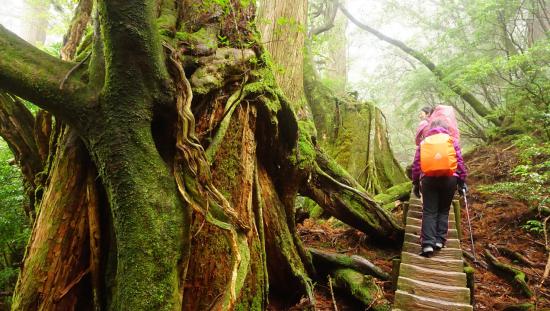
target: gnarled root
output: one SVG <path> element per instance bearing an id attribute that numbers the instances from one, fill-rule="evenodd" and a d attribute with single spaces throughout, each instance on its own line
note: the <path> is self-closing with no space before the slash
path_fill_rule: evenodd
<path id="1" fill-rule="evenodd" d="M 527 283 L 528 279 L 524 272 L 509 265 L 505 264 L 501 262 L 495 257 L 492 254 L 488 249 L 485 249 L 485 256 L 489 262 L 490 266 L 497 274 L 501 275 L 505 278 L 510 281 L 524 293 L 528 297 L 532 297 L 534 292 L 529 288 Z"/>
<path id="2" fill-rule="evenodd" d="M 301 193 L 311 198 L 333 216 L 347 224 L 376 238 L 382 238 L 391 240 L 397 243 L 402 239 L 404 230 L 396 221 L 390 213 L 385 210 L 369 197 L 359 184 L 333 161 L 326 157 L 321 150 L 316 148 L 316 152 L 315 167 L 310 177 L 301 190 Z"/>

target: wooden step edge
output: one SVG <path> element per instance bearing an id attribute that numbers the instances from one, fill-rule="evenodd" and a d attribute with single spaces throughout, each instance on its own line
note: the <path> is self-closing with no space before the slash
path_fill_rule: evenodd
<path id="1" fill-rule="evenodd" d="M 438 257 L 461 260 L 463 255 L 463 254 L 461 249 L 459 248 L 444 247 L 444 248 L 440 250 L 435 252 L 434 256 Z M 404 241 L 402 248 L 402 252 L 407 252 L 415 254 L 419 254 L 421 252 L 421 248 L 420 244 Z"/>
<path id="2" fill-rule="evenodd" d="M 449 302 L 443 301 L 438 299 L 422 297 L 399 290 L 395 291 L 395 300 L 394 305 L 398 308 L 404 310 L 423 310 L 438 311 L 442 310 L 449 311 L 472 311 L 473 307 L 469 304 Z"/>
<path id="3" fill-rule="evenodd" d="M 405 227 L 405 232 L 408 233 L 412 233 L 416 235 L 420 235 L 421 229 L 421 228 L 422 227 L 409 224 L 408 223 Z M 455 229 L 448 229 L 447 236 L 449 238 L 454 238 L 454 239 L 458 238 L 458 231 Z"/>
<path id="4" fill-rule="evenodd" d="M 444 271 L 422 267 L 417 266 L 412 264 L 402 263 L 400 265 L 399 276 L 408 277 L 408 278 L 417 279 L 421 278 L 425 281 L 431 283 L 443 285 L 466 287 L 466 283 L 467 277 L 464 272 L 458 272 Z"/>
<path id="5" fill-rule="evenodd" d="M 414 243 L 420 243 L 420 236 L 416 234 L 406 232 L 404 237 L 404 241 Z M 461 248 L 460 246 L 460 242 L 458 239 L 454 238 L 448 238 L 446 242 L 446 246 L 452 248 Z"/>
<path id="6" fill-rule="evenodd" d="M 431 269 L 455 272 L 462 272 L 464 267 L 464 263 L 462 259 L 446 258 L 441 257 L 437 257 L 437 254 L 429 258 L 425 257 L 415 254 L 407 252 L 402 252 L 401 257 L 401 263 L 410 264 Z"/>
<path id="7" fill-rule="evenodd" d="M 469 304 L 470 300 L 470 289 L 462 286 L 457 286 L 437 284 L 411 278 L 401 276 L 398 278 L 397 289 L 416 295 L 429 298 L 435 298 L 446 301 Z"/>

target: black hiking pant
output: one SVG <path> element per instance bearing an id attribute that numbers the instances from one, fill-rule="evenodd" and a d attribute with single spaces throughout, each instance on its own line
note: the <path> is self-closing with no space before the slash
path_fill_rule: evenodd
<path id="1" fill-rule="evenodd" d="M 457 177 L 453 176 L 441 176 L 436 177 L 426 176 L 421 179 L 421 187 L 423 206 L 421 236 L 421 246 L 435 246 L 435 242 L 445 244 L 448 230 L 448 222 L 449 212 L 453 197 L 456 190 L 457 182 Z"/>

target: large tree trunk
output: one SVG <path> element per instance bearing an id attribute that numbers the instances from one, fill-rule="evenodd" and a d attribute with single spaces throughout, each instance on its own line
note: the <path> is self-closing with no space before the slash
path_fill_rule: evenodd
<path id="1" fill-rule="evenodd" d="M 297 1 L 262 1 L 258 14 L 258 20 L 259 30 L 262 35 L 262 41 L 265 42 L 265 47 L 269 52 L 274 60 L 275 72 L 275 76 L 278 84 L 290 101 L 295 102 L 303 100 L 304 95 L 303 82 L 303 51 L 307 21 L 307 1 L 303 0 Z"/>
<path id="2" fill-rule="evenodd" d="M 301 130 L 311 122 L 299 124 L 295 115 L 300 106 L 288 101 L 276 84 L 268 60 L 250 27 L 254 12 L 253 2 L 233 1 L 220 5 L 191 0 L 177 2 L 142 0 L 127 1 L 97 1 L 94 39 L 82 41 L 80 64 L 58 60 L 32 48 L 0 26 L 0 86 L 8 92 L 32 101 L 51 112 L 68 126 L 60 138 L 23 267 L 14 298 L 14 310 L 79 310 L 83 308 L 114 310 L 203 310 L 264 309 L 269 295 L 285 297 L 288 306 L 303 297 L 313 300 L 311 278 L 314 273 L 310 258 L 296 234 L 294 219 L 294 199 L 299 189 L 314 189 L 316 199 L 328 194 L 339 203 L 326 202 L 326 206 L 349 223 L 381 239 L 398 240 L 403 230 L 358 185 L 314 147 L 314 132 Z M 21 62 L 6 61 L 10 57 L 19 57 Z M 307 178 L 312 174 L 322 174 L 321 178 Z"/>

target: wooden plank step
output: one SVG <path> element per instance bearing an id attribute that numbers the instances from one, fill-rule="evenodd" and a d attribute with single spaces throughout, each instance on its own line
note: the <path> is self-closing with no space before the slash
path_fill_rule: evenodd
<path id="1" fill-rule="evenodd" d="M 407 225 L 411 225 L 421 227 L 422 221 L 422 220 L 417 218 L 411 217 L 407 217 L 407 221 L 406 219 Z M 449 220 L 449 228 L 452 229 L 456 229 L 456 224 L 454 220 Z"/>
<path id="2" fill-rule="evenodd" d="M 449 286 L 431 283 L 400 276 L 397 285 L 398 289 L 412 294 L 428 298 L 436 298 L 445 301 L 469 304 L 470 302 L 470 289 L 465 287 Z"/>
<path id="3" fill-rule="evenodd" d="M 421 229 L 421 227 L 407 224 L 405 228 L 405 232 L 407 233 L 411 233 L 416 235 L 420 235 Z M 450 239 L 457 239 L 458 237 L 458 233 L 456 229 L 449 229 L 447 234 L 447 238 Z"/>
<path id="4" fill-rule="evenodd" d="M 461 260 L 462 258 L 462 250 L 458 248 L 452 248 L 446 247 L 438 251 L 435 252 L 434 257 L 440 258 L 453 259 Z M 417 243 L 404 242 L 403 244 L 402 251 L 411 253 L 415 254 L 419 254 L 421 252 L 421 248 L 419 244 Z"/>
<path id="5" fill-rule="evenodd" d="M 436 256 L 428 258 L 415 254 L 407 252 L 402 252 L 401 257 L 401 263 L 410 264 L 415 265 L 419 267 L 432 269 L 437 270 L 441 270 L 451 272 L 462 272 L 463 270 L 464 264 L 462 259 L 448 259 Z"/>
<path id="6" fill-rule="evenodd" d="M 473 307 L 469 304 L 449 302 L 437 299 L 427 298 L 415 295 L 399 290 L 395 291 L 395 307 L 404 311 L 409 311 L 425 310 L 432 311 L 472 311 Z"/>
<path id="7" fill-rule="evenodd" d="M 411 264 L 401 263 L 399 276 L 406 277 L 423 281 L 442 285 L 462 287 L 466 287 L 466 274 L 462 272 L 457 272 L 443 271 L 420 267 Z"/>
<path id="8" fill-rule="evenodd" d="M 407 215 L 407 219 L 410 218 L 422 219 L 422 213 L 421 211 L 409 210 Z"/>
<path id="9" fill-rule="evenodd" d="M 410 233 L 405 233 L 404 240 L 404 241 L 419 244 L 420 242 L 420 237 L 421 236 Z M 446 243 L 446 246 L 450 248 L 460 248 L 460 241 L 457 239 L 448 239 Z"/>

